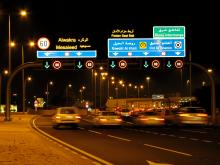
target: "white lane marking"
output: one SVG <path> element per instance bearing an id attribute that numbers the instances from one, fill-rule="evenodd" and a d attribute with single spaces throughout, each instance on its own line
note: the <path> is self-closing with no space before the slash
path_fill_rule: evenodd
<path id="1" fill-rule="evenodd" d="M 184 139 L 182 138 L 186 138 L 187 137 L 180 136 L 179 138 Z"/>
<path id="2" fill-rule="evenodd" d="M 167 136 L 173 137 L 177 137 L 175 135 L 171 134 Z"/>
<path id="3" fill-rule="evenodd" d="M 96 162 L 91 162 L 96 165 L 102 165 L 100 163 Z"/>
<path id="4" fill-rule="evenodd" d="M 84 156 L 79 156 L 84 159 L 88 159 L 88 158 Z"/>
<path id="5" fill-rule="evenodd" d="M 158 149 L 167 151 L 179 154 L 187 156 L 193 156 L 190 154 L 186 153 L 177 151 L 170 149 L 156 146 L 148 144 L 144 144 L 145 146 Z"/>
<path id="6" fill-rule="evenodd" d="M 163 163 L 159 163 L 147 160 L 145 161 L 149 164 L 147 165 L 173 165 L 171 164 Z"/>
<path id="7" fill-rule="evenodd" d="M 112 138 L 114 138 L 125 141 L 131 141 L 131 140 L 119 137 L 111 135 L 106 135 Z"/>
<path id="8" fill-rule="evenodd" d="M 83 130 L 86 129 L 82 127 L 78 127 L 79 129 Z"/>
<path id="9" fill-rule="evenodd" d="M 134 123 L 130 122 L 126 122 L 126 123 L 134 125 Z"/>
<path id="10" fill-rule="evenodd" d="M 109 165 L 113 165 L 113 164 L 102 159 L 89 153 L 82 150 L 67 143 L 66 143 L 63 141 L 54 137 L 43 131 L 38 128 L 35 123 L 36 119 L 35 120 L 34 118 L 33 123 L 34 128 L 44 135 L 50 138 L 63 145 L 64 145 L 64 146 L 79 152 L 80 153 L 87 156 L 88 157 L 92 159 L 102 163 L 103 164 Z"/>
<path id="11" fill-rule="evenodd" d="M 189 138 L 190 140 L 194 140 L 195 141 L 200 140 L 196 138 Z"/>
<path id="12" fill-rule="evenodd" d="M 156 132 L 151 132 L 155 135 L 158 135 L 160 133 Z"/>
<path id="13" fill-rule="evenodd" d="M 90 132 L 98 134 L 102 134 L 103 133 L 91 130 L 87 130 Z"/>
<path id="14" fill-rule="evenodd" d="M 161 133 L 163 134 L 159 134 L 163 136 L 168 135 L 163 133 Z"/>
<path id="15" fill-rule="evenodd" d="M 205 140 L 201 140 L 204 142 L 209 143 L 213 141 Z"/>
<path id="16" fill-rule="evenodd" d="M 180 131 L 189 132 L 197 133 L 206 134 L 207 132 L 200 131 L 196 131 L 190 130 L 181 129 Z"/>

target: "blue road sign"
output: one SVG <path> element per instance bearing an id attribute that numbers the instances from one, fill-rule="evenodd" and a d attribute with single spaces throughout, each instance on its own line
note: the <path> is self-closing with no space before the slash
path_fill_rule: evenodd
<path id="1" fill-rule="evenodd" d="M 111 58 L 141 58 L 168 57 L 185 57 L 185 39 L 163 39 L 143 38 L 134 38 L 130 39 L 108 39 L 108 57 Z"/>
<path id="2" fill-rule="evenodd" d="M 82 51 L 78 50 L 70 51 L 63 51 L 65 50 L 60 51 L 56 50 L 57 51 L 37 51 L 37 58 L 96 58 L 97 56 L 97 51 L 95 50 L 87 50 Z"/>

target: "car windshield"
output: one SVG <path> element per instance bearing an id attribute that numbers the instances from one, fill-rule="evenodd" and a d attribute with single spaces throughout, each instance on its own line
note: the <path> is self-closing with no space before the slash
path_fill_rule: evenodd
<path id="1" fill-rule="evenodd" d="M 75 114 L 75 113 L 74 109 L 69 109 L 65 108 L 67 109 L 62 109 L 60 110 L 60 114 Z"/>
<path id="2" fill-rule="evenodd" d="M 140 115 L 150 116 L 154 116 L 159 114 L 155 112 L 145 112 Z"/>
<path id="3" fill-rule="evenodd" d="M 129 112 L 129 110 L 127 109 L 122 109 L 121 112 Z"/>

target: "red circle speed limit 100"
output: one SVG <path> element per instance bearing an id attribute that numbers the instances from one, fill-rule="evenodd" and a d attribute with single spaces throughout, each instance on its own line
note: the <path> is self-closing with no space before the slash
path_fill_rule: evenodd
<path id="1" fill-rule="evenodd" d="M 175 63 L 175 67 L 179 69 L 183 67 L 183 61 L 181 60 L 176 60 Z"/>
<path id="2" fill-rule="evenodd" d="M 155 68 L 159 68 L 160 66 L 160 62 L 157 60 L 153 60 L 152 63 L 152 67 Z"/>
<path id="3" fill-rule="evenodd" d="M 58 70 L 59 69 L 60 69 L 62 65 L 60 61 L 54 61 L 52 65 L 54 69 Z"/>
<path id="4" fill-rule="evenodd" d="M 87 63 L 85 65 L 87 69 L 91 69 L 95 66 L 94 65 L 93 61 L 89 60 L 85 62 Z"/>
<path id="5" fill-rule="evenodd" d="M 48 49 L 50 45 L 50 43 L 49 39 L 45 37 L 42 37 L 38 39 L 37 44 L 39 49 L 44 50 Z"/>
<path id="6" fill-rule="evenodd" d="M 119 62 L 119 66 L 121 69 L 125 69 L 127 66 L 127 62 L 124 60 L 120 60 Z"/>

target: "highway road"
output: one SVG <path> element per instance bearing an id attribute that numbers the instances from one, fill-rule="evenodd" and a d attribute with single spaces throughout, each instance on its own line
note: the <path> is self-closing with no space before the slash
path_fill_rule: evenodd
<path id="1" fill-rule="evenodd" d="M 122 128 L 118 128 L 106 127 L 98 128 L 91 126 L 91 124 L 85 121 L 82 121 L 78 128 L 74 129 L 66 127 L 57 130 L 52 128 L 50 117 L 41 117 L 36 120 L 36 126 L 43 131 L 73 146 L 113 164 L 120 165 L 142 165 L 151 164 L 149 165 L 158 164 L 193 165 L 197 164 L 202 165 L 217 165 L 220 161 L 220 128 L 204 127 L 135 127 L 131 124 L 126 123 Z"/>

